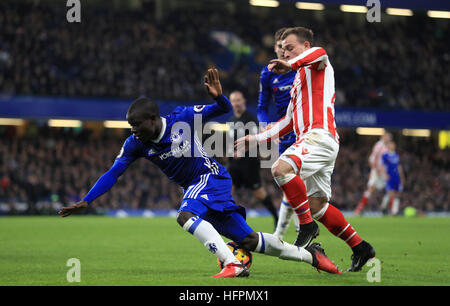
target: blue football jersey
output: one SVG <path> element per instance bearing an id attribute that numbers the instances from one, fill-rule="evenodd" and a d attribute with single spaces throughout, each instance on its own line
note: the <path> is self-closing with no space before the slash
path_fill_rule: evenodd
<path id="1" fill-rule="evenodd" d="M 230 176 L 224 167 L 215 160 L 207 155 L 194 128 L 203 128 L 196 119 L 204 123 L 231 110 L 231 104 L 225 96 L 220 96 L 215 104 L 186 107 L 178 107 L 169 115 L 161 118 L 163 124 L 160 135 L 156 139 L 145 144 L 132 135 L 126 139 L 111 169 L 100 178 L 83 200 L 90 202 L 111 188 L 119 177 L 127 168 L 133 162 L 139 158 L 144 158 L 156 164 L 168 178 L 182 187 L 186 190 L 189 186 L 194 185 L 206 177 L 213 176 L 217 180 L 231 181 Z"/>
<path id="2" fill-rule="evenodd" d="M 260 81 L 260 87 L 258 100 L 257 113 L 259 121 L 269 123 L 270 121 L 268 114 L 268 110 L 270 102 L 273 101 L 276 108 L 277 115 L 276 122 L 285 116 L 291 97 L 290 93 L 296 73 L 296 71 L 292 71 L 288 73 L 279 75 L 269 71 L 266 65 L 261 72 Z M 295 142 L 296 136 L 293 131 L 281 138 L 278 147 L 280 155 Z"/>
<path id="3" fill-rule="evenodd" d="M 258 100 L 257 113 L 259 122 L 264 122 L 268 123 L 271 122 L 268 116 L 268 108 L 271 101 L 275 104 L 277 116 L 276 121 L 277 121 L 286 115 L 286 111 L 291 99 L 290 93 L 296 73 L 296 71 L 292 71 L 288 73 L 279 75 L 269 71 L 266 65 L 261 71 L 259 95 Z"/>
<path id="4" fill-rule="evenodd" d="M 387 152 L 382 155 L 382 159 L 383 165 L 384 165 L 389 176 L 390 176 L 390 180 L 400 180 L 399 169 L 400 162 L 398 153 L 394 152 Z"/>

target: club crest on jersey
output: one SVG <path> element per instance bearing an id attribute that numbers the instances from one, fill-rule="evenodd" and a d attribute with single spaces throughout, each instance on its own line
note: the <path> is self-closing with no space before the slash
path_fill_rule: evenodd
<path id="1" fill-rule="evenodd" d="M 285 85 L 287 86 L 282 86 L 278 87 L 279 92 L 280 91 L 284 91 L 291 90 L 292 86 L 293 85 Z"/>
<path id="2" fill-rule="evenodd" d="M 171 134 L 170 139 L 172 143 L 177 143 L 181 142 L 182 138 L 179 132 L 175 132 Z"/>
<path id="3" fill-rule="evenodd" d="M 204 109 L 206 105 L 195 105 L 194 107 L 194 111 L 196 112 L 200 112 Z"/>

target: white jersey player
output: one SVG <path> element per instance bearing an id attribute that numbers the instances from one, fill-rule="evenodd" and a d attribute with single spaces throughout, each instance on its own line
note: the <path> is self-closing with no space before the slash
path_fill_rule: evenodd
<path id="1" fill-rule="evenodd" d="M 382 157 L 388 150 L 387 147 L 387 143 L 391 141 L 392 137 L 391 133 L 386 133 L 381 136 L 379 141 L 374 145 L 371 153 L 369 157 L 370 172 L 367 187 L 357 207 L 354 211 L 355 215 L 360 215 L 362 211 L 367 204 L 372 194 L 377 190 L 382 190 L 385 188 L 386 182 L 383 168 Z"/>

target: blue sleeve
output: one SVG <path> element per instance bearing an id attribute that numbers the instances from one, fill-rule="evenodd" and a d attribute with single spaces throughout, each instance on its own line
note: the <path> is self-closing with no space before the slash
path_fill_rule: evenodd
<path id="1" fill-rule="evenodd" d="M 270 122 L 269 118 L 268 111 L 269 104 L 272 98 L 272 91 L 270 86 L 269 77 L 269 72 L 266 67 L 261 71 L 259 94 L 258 99 L 257 112 L 258 122 L 268 123 Z"/>
<path id="2" fill-rule="evenodd" d="M 100 196 L 109 191 L 117 181 L 118 177 L 127 169 L 128 165 L 120 162 L 116 161 L 110 169 L 110 170 L 103 174 L 83 199 L 89 203 L 90 203 Z"/>
<path id="3" fill-rule="evenodd" d="M 204 122 L 211 120 L 212 118 L 220 116 L 227 113 L 231 111 L 232 107 L 230 101 L 224 95 L 220 95 L 215 99 L 216 103 L 205 105 L 197 105 L 193 107 L 186 108 L 190 111 L 193 111 L 193 115 L 198 114 L 202 114 Z"/>
<path id="4" fill-rule="evenodd" d="M 113 165 L 106 173 L 102 175 L 88 193 L 83 199 L 89 203 L 91 202 L 111 189 L 117 181 L 117 180 L 125 171 L 131 163 L 140 156 L 136 153 L 139 151 L 139 147 L 136 142 L 131 135 L 125 142 L 122 148 Z"/>

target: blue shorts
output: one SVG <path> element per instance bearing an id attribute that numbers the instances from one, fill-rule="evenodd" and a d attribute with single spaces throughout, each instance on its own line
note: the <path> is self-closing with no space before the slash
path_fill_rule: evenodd
<path id="1" fill-rule="evenodd" d="M 183 211 L 188 211 L 211 223 L 216 230 L 222 235 L 238 243 L 254 231 L 246 222 L 246 213 L 245 208 L 235 203 L 231 193 L 232 183 L 231 178 L 227 172 L 220 176 L 214 175 L 203 175 L 199 181 L 193 183 L 190 187 L 186 188 L 185 194 L 178 212 Z"/>
<path id="2" fill-rule="evenodd" d="M 390 179 L 386 182 L 386 186 L 385 188 L 387 192 L 392 191 L 397 191 L 397 192 L 401 191 L 401 185 L 400 178 L 398 177 L 394 177 Z"/>
<path id="3" fill-rule="evenodd" d="M 234 241 L 239 244 L 246 237 L 254 231 L 247 223 L 245 219 L 245 208 L 241 206 L 235 205 L 237 206 L 235 211 L 231 211 L 223 212 L 214 210 L 207 206 L 203 202 L 193 199 L 187 199 L 182 202 L 181 208 L 177 211 L 188 211 L 211 223 L 214 228 L 222 235 Z"/>

